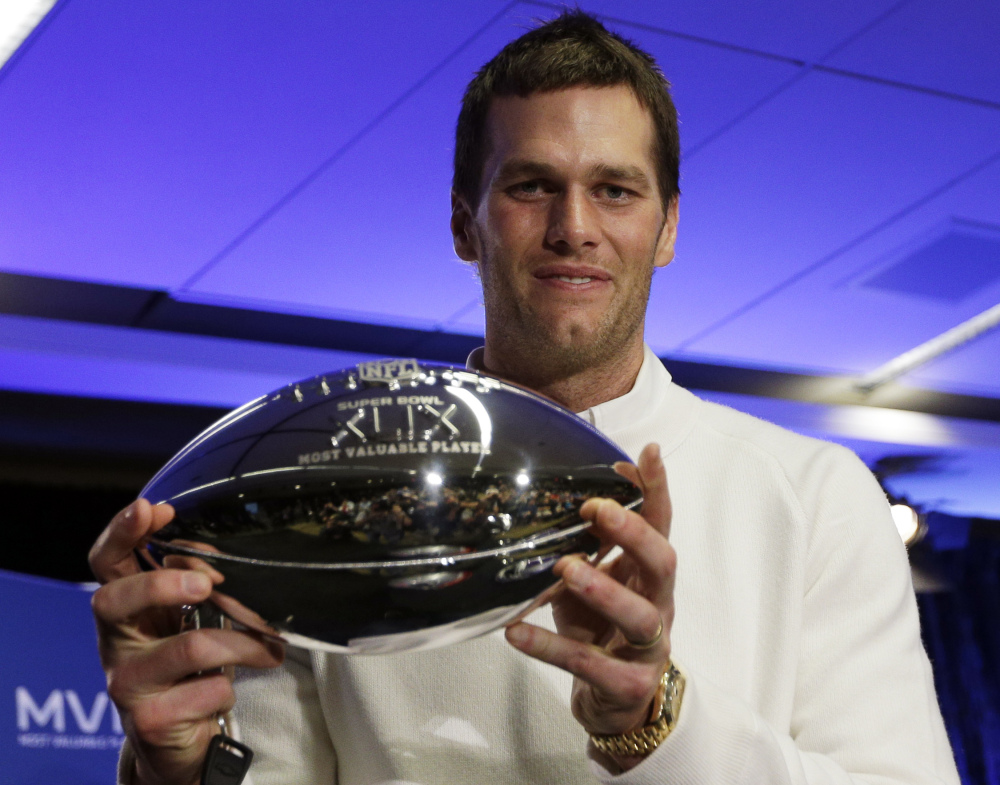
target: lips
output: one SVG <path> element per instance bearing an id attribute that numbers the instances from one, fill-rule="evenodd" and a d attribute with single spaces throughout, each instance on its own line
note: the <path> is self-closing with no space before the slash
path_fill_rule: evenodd
<path id="1" fill-rule="evenodd" d="M 604 269 L 590 265 L 577 265 L 560 264 L 556 265 L 546 265 L 534 271 L 533 275 L 536 279 L 556 281 L 567 284 L 578 286 L 596 282 L 610 281 L 611 277 Z"/>

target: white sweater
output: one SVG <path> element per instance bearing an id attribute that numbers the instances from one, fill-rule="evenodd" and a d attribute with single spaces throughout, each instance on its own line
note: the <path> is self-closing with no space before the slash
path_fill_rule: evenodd
<path id="1" fill-rule="evenodd" d="M 847 449 L 799 436 L 732 410 L 702 401 L 673 383 L 649 348 L 633 391 L 585 414 L 634 459 L 647 442 L 658 441 L 664 456 L 674 509 L 671 539 L 678 554 L 673 654 L 688 680 L 676 730 L 651 756 L 630 772 L 615 776 L 587 757 L 587 738 L 569 711 L 570 676 L 532 660 L 507 645 L 500 632 L 442 650 L 398 655 L 343 657 L 290 650 L 287 664 L 277 671 L 240 674 L 237 713 L 244 739 L 258 752 L 251 774 L 254 785 L 277 783 L 420 783 L 618 783 L 686 785 L 724 783 L 959 783 L 918 632 L 918 618 L 905 552 L 889 514 L 885 496 L 865 467 Z M 531 620 L 552 626 L 544 608 Z"/>

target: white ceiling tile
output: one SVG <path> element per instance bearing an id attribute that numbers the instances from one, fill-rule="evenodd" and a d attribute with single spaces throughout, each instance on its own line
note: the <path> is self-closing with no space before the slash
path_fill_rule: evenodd
<path id="1" fill-rule="evenodd" d="M 1000 137 L 1000 112 L 854 80 L 813 73 L 687 163 L 676 262 L 658 275 L 648 332 L 652 343 L 666 350 L 682 349 L 750 360 L 745 322 L 703 336 L 703 332 L 797 273 L 835 253 L 993 153 Z M 998 200 L 988 198 L 964 217 L 1000 223 Z M 822 310 L 828 303 L 804 298 L 802 310 Z M 812 354 L 813 361 L 823 366 L 823 355 Z M 831 263 L 843 271 L 845 262 Z"/>
<path id="2" fill-rule="evenodd" d="M 919 241 L 943 230 L 951 220 L 991 222 L 1000 226 L 1000 205 L 994 196 L 1000 192 L 1000 160 L 910 213 L 690 347 L 698 355 L 768 367 L 782 367 L 817 373 L 862 374 L 1000 302 L 1000 282 L 994 282 L 957 302 L 905 295 L 862 285 L 887 260 L 894 260 Z M 986 336 L 900 380 L 907 384 L 969 394 L 1000 395 L 1000 344 L 994 336 Z"/>
<path id="3" fill-rule="evenodd" d="M 0 215 L 0 269 L 173 289 L 237 239 L 294 187 L 414 86 L 502 8 L 501 4 L 375 2 L 368 5 L 260 2 L 236 6 L 189 1 L 163 4 L 69 2 L 0 81 Z M 978 300 L 955 309 L 927 307 L 874 331 L 890 294 L 864 291 L 853 282 L 887 254 L 952 217 L 998 223 L 999 186 L 983 174 L 893 223 L 746 316 L 692 344 L 685 342 L 794 274 L 833 254 L 993 152 L 1000 137 L 1000 112 L 841 76 L 802 72 L 784 58 L 817 59 L 891 9 L 891 3 L 713 3 L 599 2 L 583 6 L 623 21 L 612 25 L 656 54 L 674 85 L 685 153 L 678 260 L 655 278 L 648 337 L 659 351 L 689 350 L 732 362 L 805 369 L 866 370 L 958 321 Z M 471 72 L 538 17 L 549 17 L 557 6 L 522 2 L 399 106 L 197 282 L 190 296 L 216 302 L 477 333 L 483 327 L 476 280 L 453 256 L 447 225 L 452 136 L 458 98 Z M 939 13 L 927 0 L 910 0 L 828 61 L 834 65 L 978 96 L 993 95 L 992 12 L 968 0 Z M 960 363 L 961 353 L 925 369 L 939 384 L 994 389 L 984 378 L 994 343 L 984 340 L 976 363 Z M 791 85 L 729 129 L 728 124 L 784 85 Z"/>
<path id="4" fill-rule="evenodd" d="M 449 227 L 451 167 L 455 118 L 464 87 L 474 71 L 512 37 L 523 17 L 512 16 L 495 25 L 318 178 L 202 277 L 192 289 L 202 298 L 232 298 L 259 307 L 432 329 L 462 310 L 466 317 L 450 324 L 456 329 L 482 331 L 481 310 L 466 307 L 478 298 L 479 287 L 472 268 L 459 261 L 453 251 Z"/>
<path id="5" fill-rule="evenodd" d="M 683 155 L 688 155 L 690 150 L 702 147 L 707 139 L 799 74 L 800 68 L 785 62 L 756 57 L 744 53 L 639 30 L 635 31 L 634 40 L 656 58 L 672 86 L 671 91 L 679 116 Z M 618 28 L 622 32 L 630 32 L 623 26 Z"/>
<path id="6" fill-rule="evenodd" d="M 167 288 L 179 285 L 472 34 L 503 4 L 498 1 L 477 4 L 474 12 L 461 2 L 422 4 L 399 2 L 371 4 L 258 2 L 234 4 L 200 2 L 142 3 L 112 1 L 67 3 L 0 84 L 0 130 L 0 215 L 18 231 L 0 234 L 0 269 Z"/>
<path id="7" fill-rule="evenodd" d="M 500 23 L 304 191 L 209 272 L 194 288 L 201 297 L 236 298 L 268 309 L 297 310 L 393 324 L 481 332 L 484 326 L 477 279 L 453 254 L 449 228 L 449 196 L 455 115 L 464 87 L 473 72 L 519 30 L 517 15 Z M 682 120 L 682 138 L 703 138 L 796 72 L 793 66 L 651 34 L 641 42 L 660 58 L 672 81 Z"/>
<path id="8" fill-rule="evenodd" d="M 949 0 L 945 3 L 934 0 L 911 0 L 900 11 L 835 55 L 826 63 L 829 65 L 932 89 L 953 93 L 1000 104 L 1000 5 L 994 0 Z"/>

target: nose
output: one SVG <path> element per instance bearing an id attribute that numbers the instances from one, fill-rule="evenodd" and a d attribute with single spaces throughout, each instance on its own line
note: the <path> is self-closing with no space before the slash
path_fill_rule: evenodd
<path id="1" fill-rule="evenodd" d="M 599 218 L 596 207 L 589 198 L 589 194 L 575 189 L 567 189 L 551 202 L 545 242 L 560 254 L 568 255 L 576 253 L 589 246 L 593 247 L 599 243 L 601 235 Z"/>

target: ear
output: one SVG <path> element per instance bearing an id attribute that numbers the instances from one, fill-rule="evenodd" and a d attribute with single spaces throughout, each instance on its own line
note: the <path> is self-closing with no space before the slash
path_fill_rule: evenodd
<path id="1" fill-rule="evenodd" d="M 654 266 L 659 267 L 665 267 L 674 259 L 674 250 L 677 233 L 677 228 L 679 217 L 679 196 L 674 196 L 668 206 L 664 223 L 657 241 L 657 245 L 654 254 Z"/>
<path id="2" fill-rule="evenodd" d="M 459 258 L 468 262 L 478 262 L 480 258 L 480 247 L 476 230 L 474 215 L 465 198 L 452 191 L 451 200 L 452 210 L 450 223 L 455 251 Z"/>

